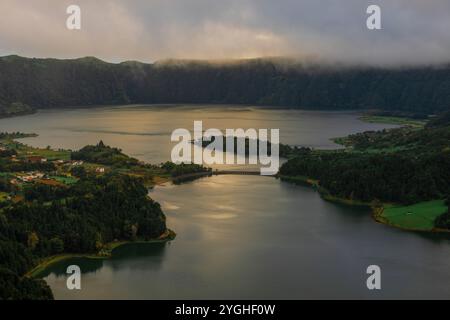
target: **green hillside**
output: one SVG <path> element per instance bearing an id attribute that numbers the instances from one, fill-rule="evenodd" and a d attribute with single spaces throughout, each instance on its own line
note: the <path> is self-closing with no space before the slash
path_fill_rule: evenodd
<path id="1" fill-rule="evenodd" d="M 37 108 L 137 103 L 216 103 L 249 104 L 316 109 L 342 110 L 347 109 L 367 109 L 400 110 L 404 112 L 424 114 L 436 113 L 450 109 L 450 66 L 443 66 L 439 68 L 421 67 L 406 69 L 388 69 L 369 67 L 338 67 L 307 65 L 282 59 L 255 59 L 221 63 L 202 61 L 166 61 L 150 64 L 131 62 L 116 64 L 107 63 L 92 57 L 70 60 L 44 59 L 32 59 L 15 56 L 0 57 L 0 112 L 6 113 L 13 102 Z"/>

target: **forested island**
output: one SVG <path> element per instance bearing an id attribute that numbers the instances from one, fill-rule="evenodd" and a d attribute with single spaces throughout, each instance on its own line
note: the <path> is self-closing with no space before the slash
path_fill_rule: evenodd
<path id="1" fill-rule="evenodd" d="M 283 179 L 295 182 L 312 184 L 319 190 L 325 199 L 350 204 L 373 206 L 375 217 L 378 221 L 409 230 L 431 231 L 450 230 L 450 214 L 448 210 L 450 194 L 450 111 L 431 120 L 422 128 L 407 126 L 388 130 L 363 132 L 334 140 L 346 146 L 344 150 L 325 151 L 305 149 L 290 158 L 280 169 L 279 176 Z"/>
<path id="2" fill-rule="evenodd" d="M 88 255 L 99 257 L 109 257 L 114 247 L 128 241 L 172 240 L 176 234 L 167 228 L 165 216 L 158 203 L 148 197 L 148 188 L 155 184 L 181 175 L 210 171 L 202 166 L 185 164 L 178 165 L 167 163 L 160 165 L 145 164 L 122 153 L 120 149 L 107 146 L 101 141 L 96 145 L 87 146 L 77 151 L 32 148 L 16 141 L 15 139 L 35 135 L 20 133 L 0 133 L 0 299 L 53 299 L 52 292 L 43 280 L 39 280 L 29 277 L 29 271 L 38 265 L 59 256 Z"/>
<path id="3" fill-rule="evenodd" d="M 35 109 L 120 104 L 194 103 L 219 104 L 247 104 L 320 110 L 355 110 L 378 109 L 386 111 L 396 111 L 412 115 L 435 114 L 450 109 L 450 65 L 395 68 L 360 66 L 355 67 L 304 63 L 287 59 L 254 59 L 223 62 L 171 60 L 148 64 L 132 61 L 116 64 L 108 63 L 92 57 L 69 60 L 24 58 L 17 56 L 0 57 L 0 117 L 31 112 Z"/>

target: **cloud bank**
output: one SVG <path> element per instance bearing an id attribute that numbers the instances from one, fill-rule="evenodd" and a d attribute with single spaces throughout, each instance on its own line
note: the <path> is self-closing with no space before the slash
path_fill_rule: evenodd
<path id="1" fill-rule="evenodd" d="M 43 0 L 29 1 L 1 0 L 0 5 L 0 55 L 15 54 L 32 57 L 74 58 L 84 56 L 95 56 L 108 61 L 137 60 L 147 62 L 170 58 L 189 59 L 232 59 L 277 56 L 356 64 L 388 65 L 409 64 L 434 64 L 450 62 L 450 1 L 444 0 L 273 0 L 121 0 Z M 72 4 L 78 4 L 82 10 L 82 31 L 70 31 L 66 29 L 66 7 Z M 378 4 L 382 10 L 382 30 L 372 31 L 366 28 L 366 9 L 371 4 Z"/>

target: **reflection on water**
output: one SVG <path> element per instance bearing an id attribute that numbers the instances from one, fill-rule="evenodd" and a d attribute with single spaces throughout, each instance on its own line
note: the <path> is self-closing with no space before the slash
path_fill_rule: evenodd
<path id="1" fill-rule="evenodd" d="M 125 265 L 130 266 L 130 261 L 133 263 L 130 267 L 137 268 L 141 266 L 139 262 L 145 257 L 146 264 L 142 267 L 157 270 L 160 266 L 163 260 L 166 246 L 171 244 L 169 243 L 142 243 L 134 244 L 132 243 L 123 245 L 115 249 L 112 257 L 108 259 L 108 265 L 113 269 L 120 269 Z M 71 265 L 79 265 L 83 274 L 93 273 L 102 268 L 104 264 L 105 259 L 89 258 L 69 258 L 53 264 L 38 276 L 44 278 L 52 274 L 56 276 L 66 276 L 67 267 Z M 150 260 L 150 264 L 146 262 Z"/>
<path id="2" fill-rule="evenodd" d="M 178 232 L 175 241 L 165 244 L 130 245 L 118 248 L 111 260 L 74 259 L 53 265 L 44 276 L 58 299 L 274 299 L 337 298 L 450 298 L 450 249 L 448 236 L 438 237 L 406 232 L 375 223 L 367 209 L 345 207 L 323 201 L 315 191 L 307 187 L 288 184 L 272 178 L 253 176 L 214 176 L 179 185 L 165 185 L 152 191 L 151 196 L 163 205 L 169 227 Z M 68 110 L 64 111 L 50 110 L 22 117 L 0 120 L 2 131 L 38 132 L 39 137 L 24 139 L 27 143 L 43 147 L 50 146 L 76 149 L 102 140 L 106 143 L 123 149 L 125 153 L 153 163 L 169 160 L 171 151 L 170 134 L 176 128 L 192 128 L 194 120 L 203 120 L 204 128 L 280 128 L 281 143 L 330 149 L 337 146 L 328 139 L 366 130 L 376 130 L 387 126 L 363 123 L 352 113 L 307 112 L 296 110 L 277 110 L 233 107 L 189 106 L 134 106 Z M 67 291 L 65 270 L 68 264 L 79 264 L 82 271 L 82 291 Z M 366 267 L 372 264 L 380 265 L 382 272 L 382 291 L 373 292 L 366 289 Z"/>
<path id="3" fill-rule="evenodd" d="M 65 277 L 52 270 L 46 279 L 59 299 L 236 299 L 379 298 L 450 298 L 450 247 L 448 237 L 430 237 L 395 229 L 374 222 L 368 209 L 348 207 L 323 201 L 315 191 L 307 187 L 288 184 L 272 178 L 253 176 L 215 176 L 176 186 L 167 185 L 154 189 L 150 195 L 162 204 L 168 218 L 168 225 L 177 232 L 177 238 L 168 245 L 155 244 L 126 246 L 117 251 L 113 259 L 103 261 L 99 268 L 82 276 L 82 290 L 78 292 L 68 291 L 65 286 Z M 380 265 L 382 272 L 382 291 L 373 292 L 366 289 L 366 267 L 372 264 Z M 89 266 L 81 262 L 82 271 L 89 270 Z"/>
<path id="4" fill-rule="evenodd" d="M 85 274 L 94 272 L 102 268 L 103 264 L 103 259 L 75 258 L 68 258 L 68 259 L 54 263 L 48 268 L 42 272 L 39 276 L 44 278 L 49 276 L 51 274 L 55 275 L 56 277 L 65 276 L 67 275 L 66 271 L 68 266 L 73 265 L 83 266 L 82 271 Z"/>
<path id="5" fill-rule="evenodd" d="M 129 268 L 135 272 L 146 271 L 150 271 L 159 272 L 164 261 L 166 246 L 170 246 L 170 242 L 168 243 L 137 244 L 129 244 L 118 248 L 114 252 L 113 257 L 109 262 L 109 266 L 114 270 L 121 270 L 124 268 Z"/>
<path id="6" fill-rule="evenodd" d="M 61 110 L 46 110 L 30 115 L 8 119 L 0 119 L 0 127 L 2 131 L 17 131 L 38 133 L 39 137 L 22 139 L 23 141 L 34 146 L 73 149 L 78 149 L 88 144 L 94 144 L 101 140 L 108 144 L 122 149 L 126 153 L 139 159 L 157 164 L 169 160 L 173 144 L 170 139 L 171 133 L 178 128 L 185 128 L 192 132 L 194 120 L 203 120 L 203 129 L 216 128 L 223 131 L 227 128 L 280 129 L 280 141 L 286 144 L 308 146 L 319 148 L 334 148 L 339 147 L 331 141 L 329 137 L 337 137 L 366 130 L 374 130 L 393 126 L 366 123 L 359 121 L 357 114 L 345 112 L 316 112 L 296 110 L 275 110 L 271 109 L 229 106 L 182 106 L 151 105 L 149 106 L 127 106 Z"/>

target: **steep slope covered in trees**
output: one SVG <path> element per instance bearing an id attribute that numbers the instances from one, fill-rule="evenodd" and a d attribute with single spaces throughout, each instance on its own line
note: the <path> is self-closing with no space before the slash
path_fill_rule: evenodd
<path id="1" fill-rule="evenodd" d="M 260 59 L 236 61 L 222 64 L 209 62 L 193 61 L 170 61 L 152 64 L 129 62 L 118 64 L 107 63 L 95 58 L 85 58 L 73 60 L 39 59 L 31 59 L 14 56 L 0 57 L 0 113 L 19 105 L 38 108 L 136 103 L 217 103 L 254 104 L 315 109 L 359 109 L 374 108 L 388 110 L 400 110 L 419 113 L 436 113 L 450 109 L 450 66 L 389 69 L 367 67 L 331 67 L 307 65 L 281 60 Z"/>

